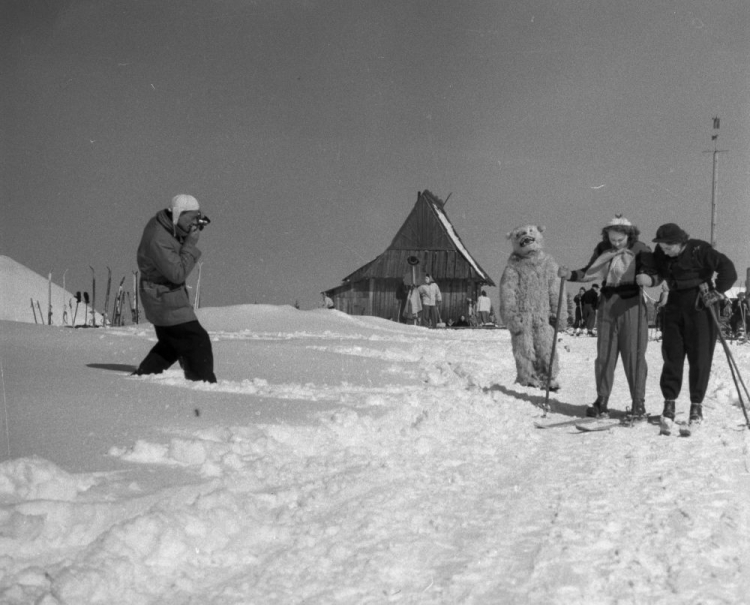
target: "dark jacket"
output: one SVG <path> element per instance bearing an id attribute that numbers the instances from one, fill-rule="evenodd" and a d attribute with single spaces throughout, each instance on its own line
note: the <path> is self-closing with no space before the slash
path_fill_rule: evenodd
<path id="1" fill-rule="evenodd" d="M 163 209 L 147 223 L 137 252 L 137 263 L 141 274 L 139 290 L 146 317 L 155 326 L 171 326 L 193 321 L 197 319 L 190 301 L 185 282 L 201 255 L 201 251 L 193 245 L 185 243 L 185 234 L 177 227 L 175 231 L 170 214 Z"/>
<path id="2" fill-rule="evenodd" d="M 599 292 L 593 288 L 588 290 L 580 297 L 580 301 L 584 306 L 589 305 L 596 309 L 598 305 L 599 299 Z"/>
<path id="3" fill-rule="evenodd" d="M 724 293 L 732 286 L 737 279 L 737 275 L 734 265 L 730 259 L 715 249 L 708 243 L 701 240 L 691 239 L 686 242 L 685 249 L 676 257 L 668 257 L 659 246 L 653 254 L 654 274 L 654 285 L 658 285 L 664 281 L 668 284 L 670 291 L 679 291 L 695 289 L 702 283 L 706 283 L 714 287 L 712 280 L 714 273 L 716 273 L 715 289 L 719 292 Z"/>

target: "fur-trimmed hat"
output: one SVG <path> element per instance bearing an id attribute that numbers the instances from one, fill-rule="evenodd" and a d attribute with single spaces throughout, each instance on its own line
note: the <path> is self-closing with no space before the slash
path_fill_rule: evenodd
<path id="1" fill-rule="evenodd" d="M 176 225 L 179 219 L 181 213 L 189 211 L 199 211 L 200 209 L 197 199 L 190 195 L 184 194 L 180 194 L 173 197 L 170 204 L 169 209 L 171 211 L 173 224 Z"/>

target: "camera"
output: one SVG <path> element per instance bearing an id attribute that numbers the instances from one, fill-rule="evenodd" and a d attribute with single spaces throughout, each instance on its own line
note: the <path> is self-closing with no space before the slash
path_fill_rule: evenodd
<path id="1" fill-rule="evenodd" d="M 199 230 L 203 230 L 204 227 L 211 223 L 211 221 L 206 215 L 202 215 L 197 219 L 196 223 L 197 227 Z"/>

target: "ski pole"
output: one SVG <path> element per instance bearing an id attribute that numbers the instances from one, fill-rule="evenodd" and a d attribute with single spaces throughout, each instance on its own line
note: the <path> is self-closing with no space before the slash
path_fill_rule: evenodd
<path id="1" fill-rule="evenodd" d="M 638 312 L 637 327 L 636 348 L 635 377 L 635 391 L 634 404 L 636 399 L 640 397 L 640 392 L 638 387 L 640 382 L 640 364 L 641 358 L 642 338 L 641 334 L 642 330 L 643 297 L 644 293 L 641 285 L 638 292 Z M 631 419 L 630 426 L 633 426 L 635 421 L 634 410 L 631 409 Z"/>
<path id="2" fill-rule="evenodd" d="M 88 326 L 88 312 L 89 296 L 88 292 L 84 292 L 83 294 L 85 306 L 85 315 L 84 326 Z"/>
<path id="3" fill-rule="evenodd" d="M 739 369 L 723 334 L 721 328 L 714 306 L 711 304 L 706 304 L 717 330 L 719 338 L 726 355 L 730 370 L 738 395 L 739 401 L 748 427 L 750 430 L 750 420 L 743 397 L 742 391 L 744 390 L 746 398 L 750 399 L 750 395 L 739 372 Z M 707 285 L 701 284 L 700 289 L 702 294 L 707 291 Z"/>
<path id="4" fill-rule="evenodd" d="M 76 324 L 75 322 L 76 320 L 79 303 L 81 302 L 81 292 L 77 291 L 75 295 L 76 301 L 76 305 L 72 324 L 74 328 Z"/>
<path id="5" fill-rule="evenodd" d="M 550 409 L 549 402 L 549 395 L 556 350 L 557 338 L 559 329 L 560 317 L 565 286 L 565 278 L 560 278 L 560 288 L 558 298 L 557 306 L 554 329 L 554 335 L 551 352 L 546 385 L 545 396 L 543 407 L 544 412 L 542 417 L 546 417 Z"/>

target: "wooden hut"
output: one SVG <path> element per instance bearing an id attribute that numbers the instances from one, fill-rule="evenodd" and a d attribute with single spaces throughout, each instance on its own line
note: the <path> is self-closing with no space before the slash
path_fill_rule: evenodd
<path id="1" fill-rule="evenodd" d="M 405 312 L 409 289 L 413 281 L 418 285 L 424 283 L 424 273 L 429 273 L 441 289 L 442 301 L 439 309 L 442 321 L 455 320 L 468 312 L 467 298 L 475 301 L 483 285 L 496 285 L 467 250 L 445 212 L 444 202 L 426 190 L 419 193 L 414 207 L 386 250 L 376 258 L 344 278 L 341 285 L 324 291 L 334 302 L 335 308 L 352 315 L 372 315 L 396 321 L 406 321 Z"/>

